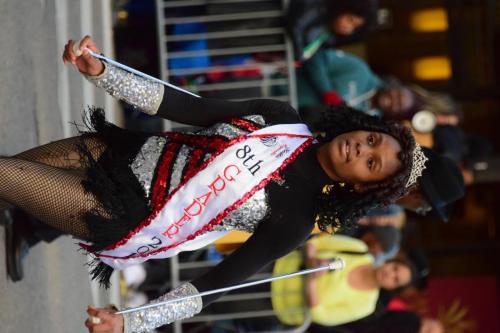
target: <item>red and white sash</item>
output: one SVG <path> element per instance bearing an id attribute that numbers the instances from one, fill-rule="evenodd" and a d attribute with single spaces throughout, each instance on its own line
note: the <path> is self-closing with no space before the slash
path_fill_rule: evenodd
<path id="1" fill-rule="evenodd" d="M 285 124 L 267 127 L 236 138 L 224 149 L 214 154 L 203 164 L 195 175 L 182 183 L 164 199 L 157 209 L 135 229 L 120 241 L 95 255 L 105 263 L 117 269 L 155 258 L 167 258 L 186 250 L 193 250 L 204 246 L 223 236 L 226 232 L 208 232 L 231 212 L 242 204 L 256 192 L 266 186 L 268 182 L 279 175 L 280 170 L 295 159 L 301 151 L 311 144 L 313 139 L 306 125 L 302 124 Z"/>

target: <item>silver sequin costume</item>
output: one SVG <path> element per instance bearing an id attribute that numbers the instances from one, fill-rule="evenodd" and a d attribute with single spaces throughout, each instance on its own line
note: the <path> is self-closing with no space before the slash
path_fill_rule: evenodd
<path id="1" fill-rule="evenodd" d="M 104 72 L 100 76 L 86 77 L 95 85 L 104 89 L 112 95 L 143 110 L 150 114 L 156 114 L 163 95 L 163 86 L 122 70 L 106 63 Z M 260 221 L 269 214 L 268 200 L 264 188 L 256 193 L 237 209 L 232 212 L 217 226 L 212 230 L 219 231 L 239 230 L 253 232 Z M 139 181 L 147 196 L 149 197 L 156 167 L 168 139 L 162 136 L 151 136 L 145 143 L 131 165 L 131 169 Z M 180 149 L 173 164 L 169 193 L 181 182 L 182 173 L 192 149 L 184 144 Z M 221 123 L 197 132 L 201 135 L 218 135 L 231 139 L 247 132 L 228 123 Z M 264 119 L 260 116 L 248 116 L 244 118 L 264 126 Z"/>
<path id="2" fill-rule="evenodd" d="M 117 68 L 107 63 L 104 71 L 101 75 L 87 78 L 98 87 L 102 88 L 115 97 L 143 110 L 149 114 L 156 114 L 163 97 L 163 86 Z M 168 305 L 136 312 L 125 316 L 125 333 L 135 333 L 144 332 L 177 320 L 190 317 L 201 311 L 202 305 L 201 296 L 192 299 Z M 264 219 L 270 212 L 267 195 L 264 189 L 258 191 L 244 203 L 223 219 L 220 225 L 215 227 L 214 231 L 240 230 L 253 232 L 260 221 Z M 132 171 L 141 185 L 149 199 L 151 194 L 151 188 L 157 164 L 162 156 L 165 146 L 169 144 L 169 138 L 162 136 L 151 136 L 144 143 L 130 166 Z M 187 145 L 182 145 L 172 164 L 169 193 L 181 182 L 182 173 L 193 149 Z M 196 133 L 203 136 L 218 135 L 230 139 L 234 138 L 246 132 L 240 128 L 226 123 L 220 123 Z M 189 283 L 181 286 L 156 300 L 161 301 L 187 295 L 198 294 L 196 288 Z M 245 118 L 263 126 L 265 120 L 260 116 L 246 116 Z M 209 153 L 204 158 L 209 158 Z"/>
<path id="3" fill-rule="evenodd" d="M 202 308 L 202 300 L 200 295 L 186 300 L 130 313 L 124 314 L 124 333 L 143 333 L 148 332 L 156 328 L 173 322 L 182 319 L 191 317 L 200 312 Z M 170 300 L 186 296 L 195 295 L 199 294 L 198 290 L 190 283 L 185 283 L 166 294 L 149 303 L 149 304 L 161 302 Z"/>
<path id="4" fill-rule="evenodd" d="M 222 223 L 212 230 L 219 231 L 240 230 L 249 232 L 253 232 L 258 224 L 269 212 L 269 207 L 267 203 L 267 197 L 264 189 L 257 192 L 239 207 L 230 213 L 227 217 L 223 219 Z M 131 166 L 132 170 L 144 189 L 146 193 L 149 197 L 156 164 L 160 158 L 162 150 L 167 143 L 167 138 L 156 136 L 151 136 L 142 147 L 140 152 L 136 157 Z M 169 193 L 175 189 L 181 180 L 182 171 L 185 167 L 188 160 L 188 156 L 191 152 L 191 148 L 184 144 L 180 149 L 173 164 Z M 204 135 L 212 135 L 216 134 L 224 136 L 229 139 L 245 133 L 241 129 L 229 124 L 223 123 L 204 130 L 198 133 Z M 259 116 L 250 116 L 252 121 L 262 123 L 263 119 Z"/>

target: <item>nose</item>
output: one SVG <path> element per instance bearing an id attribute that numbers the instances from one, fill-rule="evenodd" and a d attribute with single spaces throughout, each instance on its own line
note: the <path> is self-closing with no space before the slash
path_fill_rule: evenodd
<path id="1" fill-rule="evenodd" d="M 366 144 L 360 143 L 358 142 L 356 145 L 356 157 L 363 157 L 368 152 L 369 148 Z"/>

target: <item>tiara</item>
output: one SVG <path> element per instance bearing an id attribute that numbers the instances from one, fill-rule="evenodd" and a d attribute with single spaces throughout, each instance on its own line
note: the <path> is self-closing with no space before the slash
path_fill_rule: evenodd
<path id="1" fill-rule="evenodd" d="M 425 155 L 420 145 L 416 143 L 413 153 L 413 157 L 411 170 L 410 175 L 405 187 L 408 188 L 415 184 L 416 183 L 418 178 L 422 175 L 423 172 L 426 168 L 425 164 L 428 159 Z"/>

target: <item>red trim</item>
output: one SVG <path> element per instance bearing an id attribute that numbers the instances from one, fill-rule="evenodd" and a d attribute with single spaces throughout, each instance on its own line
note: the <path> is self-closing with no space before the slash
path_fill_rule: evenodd
<path id="1" fill-rule="evenodd" d="M 187 165 L 185 173 L 182 179 L 182 180 L 186 180 L 194 176 L 198 170 L 197 166 L 199 163 L 204 154 L 203 150 L 199 149 L 195 149 L 192 153 L 191 157 Z"/>
<path id="2" fill-rule="evenodd" d="M 263 187 L 272 179 L 278 176 L 280 171 L 292 161 L 308 146 L 313 142 L 313 138 L 309 135 L 288 134 L 280 133 L 271 133 L 269 134 L 255 134 L 241 135 L 227 142 L 226 143 L 225 147 L 222 147 L 217 151 L 198 168 L 198 172 L 203 170 L 220 154 L 229 146 L 242 141 L 250 137 L 259 137 L 278 136 L 299 137 L 308 138 L 292 155 L 288 157 L 278 169 L 256 186 L 258 189 L 253 188 L 252 194 Z M 124 244 L 142 229 L 150 224 L 173 195 L 183 188 L 184 186 L 191 178 L 185 177 L 175 189 L 159 202 L 156 202 L 153 206 L 153 210 L 148 217 L 141 222 L 123 238 L 105 248 L 105 250 L 112 250 Z M 204 228 L 210 225 L 210 229 L 202 229 L 204 232 L 211 229 L 213 225 L 218 224 L 230 211 L 235 208 L 233 203 L 232 209 L 227 212 L 227 209 L 218 216 L 204 226 Z M 160 179 L 153 187 L 159 186 L 162 187 L 167 184 Z M 153 253 L 157 253 L 160 250 L 164 251 L 173 246 L 170 246 L 166 249 L 159 249 Z M 147 256 L 151 255 L 151 252 L 148 253 L 140 256 Z M 128 257 L 115 257 L 125 259 L 130 258 L 132 255 Z M 244 201 L 239 200 L 237 207 Z M 199 233 L 190 238 L 192 239 L 200 234 Z M 96 256 L 105 256 L 96 253 Z M 250 196 L 245 196 L 246 201 Z M 183 242 L 173 245 L 175 246 L 181 244 Z M 224 215 L 219 218 L 219 216 L 224 213 Z M 153 191 L 157 191 L 154 187 Z M 218 221 L 214 224 L 213 221 Z M 112 256 L 106 256 L 108 257 L 113 258 Z"/>
<path id="3" fill-rule="evenodd" d="M 199 147 L 205 149 L 213 150 L 217 150 L 222 147 L 226 147 L 230 140 L 222 136 L 218 135 L 212 135 L 208 136 L 195 134 L 184 133 L 172 132 L 162 134 L 169 138 L 173 142 L 185 144 L 192 147 Z"/>
<path id="4" fill-rule="evenodd" d="M 248 120 L 240 118 L 234 118 L 230 119 L 230 121 L 231 124 L 240 128 L 242 128 L 249 132 L 253 132 L 258 130 L 260 129 L 262 129 L 252 122 Z"/>
<path id="5" fill-rule="evenodd" d="M 164 152 L 161 158 L 156 174 L 155 179 L 156 181 L 152 187 L 151 196 L 151 202 L 153 207 L 162 202 L 162 200 L 165 196 L 167 192 L 169 183 L 169 179 L 170 167 L 171 163 L 181 145 L 177 143 L 170 143 Z"/>

